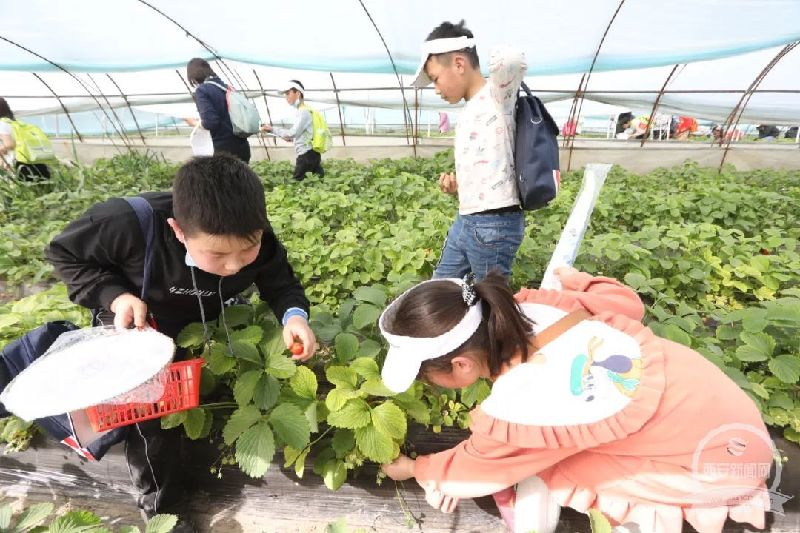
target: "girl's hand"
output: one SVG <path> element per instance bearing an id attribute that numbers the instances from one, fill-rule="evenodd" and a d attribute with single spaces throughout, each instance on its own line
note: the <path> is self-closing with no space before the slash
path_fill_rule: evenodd
<path id="1" fill-rule="evenodd" d="M 426 502 L 433 507 L 445 513 L 452 513 L 457 506 L 459 499 L 455 497 L 449 496 L 438 490 L 428 486 L 423 486 L 426 494 Z"/>
<path id="2" fill-rule="evenodd" d="M 555 269 L 554 274 L 560 279 L 558 280 L 563 280 L 572 276 L 579 273 L 578 270 L 570 266 L 561 266 Z"/>
<path id="3" fill-rule="evenodd" d="M 415 461 L 401 454 L 400 456 L 391 463 L 382 465 L 381 469 L 387 476 L 396 481 L 402 481 L 414 477 L 414 471 Z"/>

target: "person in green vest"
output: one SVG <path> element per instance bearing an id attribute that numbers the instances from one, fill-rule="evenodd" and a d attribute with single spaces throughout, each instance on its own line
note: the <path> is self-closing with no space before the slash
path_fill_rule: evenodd
<path id="1" fill-rule="evenodd" d="M 324 171 L 321 164 L 321 153 L 312 146 L 314 128 L 312 111 L 304 105 L 304 86 L 299 80 L 290 80 L 285 86 L 283 92 L 289 105 L 298 110 L 293 126 L 287 129 L 263 125 L 262 131 L 274 134 L 288 141 L 293 141 L 297 159 L 293 177 L 297 181 L 302 181 L 308 171 L 324 177 Z"/>
<path id="2" fill-rule="evenodd" d="M 45 134 L 37 127 L 17 121 L 8 103 L 4 98 L 0 97 L 0 170 L 18 174 L 21 179 L 31 180 L 41 178 L 50 179 L 50 172 L 48 164 L 27 160 L 31 153 L 35 153 L 40 159 L 55 160 L 50 143 Z M 24 139 L 17 139 L 21 127 L 27 132 L 34 132 L 28 144 L 36 144 L 36 146 L 27 146 Z"/>

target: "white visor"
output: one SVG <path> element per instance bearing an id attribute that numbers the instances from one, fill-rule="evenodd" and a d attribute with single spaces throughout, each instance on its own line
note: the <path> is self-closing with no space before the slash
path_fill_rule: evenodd
<path id="1" fill-rule="evenodd" d="M 417 88 L 423 88 L 430 84 L 431 80 L 426 73 L 425 68 L 427 61 L 431 54 L 440 54 L 475 47 L 475 39 L 463 36 L 458 37 L 437 39 L 429 41 L 425 41 L 422 46 L 421 62 L 415 74 L 415 78 L 411 86 Z"/>
<path id="2" fill-rule="evenodd" d="M 281 90 L 282 93 L 285 93 L 292 89 L 294 89 L 300 92 L 300 93 L 304 93 L 304 89 L 299 86 L 295 81 L 291 80 L 285 82 Z"/>
<path id="3" fill-rule="evenodd" d="M 437 358 L 449 354 L 469 340 L 478 328 L 482 319 L 480 300 L 470 306 L 467 312 L 460 322 L 450 330 L 437 337 L 413 337 L 390 334 L 385 327 L 386 320 L 396 312 L 398 304 L 412 291 L 424 284 L 443 281 L 455 283 L 463 288 L 466 284 L 463 280 L 455 278 L 444 278 L 422 282 L 401 295 L 384 310 L 379 320 L 380 333 L 388 340 L 389 348 L 381 373 L 384 384 L 392 391 L 400 393 L 408 389 L 416 378 L 424 361 Z"/>

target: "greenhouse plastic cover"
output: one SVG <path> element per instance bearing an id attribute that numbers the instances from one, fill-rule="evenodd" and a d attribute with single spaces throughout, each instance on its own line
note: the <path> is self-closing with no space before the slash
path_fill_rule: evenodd
<path id="1" fill-rule="evenodd" d="M 257 0 L 222 3 L 209 0 L 121 0 L 111 3 L 99 0 L 27 0 L 23 2 L 4 2 L 0 35 L 72 71 L 109 72 L 183 66 L 190 57 L 211 57 L 210 52 L 176 25 L 150 7 L 155 7 L 213 48 L 221 57 L 255 64 L 316 70 L 360 72 L 392 72 L 391 63 L 373 26 L 359 1 L 308 0 L 293 3 Z M 419 44 L 440 21 L 465 19 L 477 38 L 479 50 L 486 51 L 485 43 L 509 41 L 530 53 L 529 74 L 555 74 L 586 71 L 619 1 L 615 0 L 589 0 L 508 2 L 407 0 L 402 2 L 364 0 L 364 5 L 384 37 L 400 72 L 411 75 L 419 63 Z M 602 71 L 649 67 L 726 57 L 800 40 L 800 3 L 795 0 L 633 0 L 625 2 L 609 31 L 593 70 Z M 5 41 L 0 46 L 0 69 L 46 71 L 56 67 Z"/>
<path id="2" fill-rule="evenodd" d="M 285 3 L 232 1 L 222 5 L 205 0 L 123 0 L 110 4 L 93 0 L 35 1 L 4 4 L 0 36 L 29 49 L 30 53 L 0 38 L 0 86 L 5 95 L 30 95 L 42 98 L 10 98 L 11 106 L 20 117 L 45 116 L 50 123 L 61 109 L 47 88 L 28 72 L 38 72 L 71 112 L 91 112 L 101 105 L 122 108 L 137 106 L 137 116 L 154 104 L 176 104 L 172 115 L 193 116 L 191 98 L 175 70 L 183 75 L 187 59 L 198 56 L 211 59 L 213 55 L 185 31 L 201 39 L 235 70 L 234 77 L 217 61 L 213 68 L 237 88 L 257 90 L 263 81 L 275 119 L 280 120 L 291 112 L 276 89 L 287 78 L 301 78 L 309 89 L 306 98 L 322 107 L 338 104 L 328 72 L 335 72 L 341 105 L 399 110 L 404 107 L 434 110 L 453 110 L 429 89 L 417 94 L 412 90 L 363 91 L 364 88 L 399 86 L 383 43 L 359 1 Z M 622 4 L 594 65 L 587 100 L 647 113 L 674 65 L 681 65 L 667 88 L 671 91 L 739 90 L 727 93 L 667 93 L 660 99 L 659 112 L 687 114 L 713 121 L 724 121 L 751 83 L 785 45 L 800 39 L 800 0 L 674 0 L 628 0 Z M 511 44 L 527 52 L 528 83 L 545 102 L 572 98 L 620 1 L 584 0 L 485 3 L 476 1 L 396 2 L 364 0 L 364 6 L 385 40 L 403 82 L 407 86 L 419 60 L 420 43 L 438 22 L 464 19 L 476 36 L 482 65 L 486 66 L 492 45 Z M 742 122 L 789 124 L 800 122 L 800 100 L 797 93 L 761 92 L 750 98 Z M 800 51 L 796 47 L 771 70 L 758 88 L 762 91 L 799 89 Z M 108 100 L 92 100 L 74 79 L 30 52 L 41 55 L 80 77 L 93 92 L 103 92 Z M 167 119 L 143 115 L 142 122 L 152 125 Z M 255 99 L 266 122 L 265 98 Z M 102 72 L 112 73 L 120 88 L 110 84 Z M 335 111 L 326 115 L 329 122 L 339 121 Z M 130 97 L 126 103 L 119 95 L 121 90 Z M 97 131 L 97 123 L 83 129 Z M 136 126 L 126 119 L 126 129 Z"/>
<path id="3" fill-rule="evenodd" d="M 87 106 L 89 110 L 69 114 L 72 121 L 79 132 L 84 135 L 98 135 L 115 131 L 115 128 L 129 132 L 154 130 L 160 128 L 169 130 L 186 124 L 176 117 L 162 114 L 161 115 L 140 109 L 118 108 L 110 115 L 110 119 L 94 106 Z M 25 122 L 41 128 L 46 134 L 59 136 L 68 135 L 71 131 L 69 119 L 62 113 L 58 113 L 59 108 L 31 115 L 19 114 L 20 118 L 24 117 Z"/>
<path id="4" fill-rule="evenodd" d="M 662 95 L 658 112 L 689 115 L 715 122 L 723 122 L 741 98 L 742 93 L 782 47 L 777 47 L 732 57 L 680 65 L 666 89 L 671 91 L 720 90 L 737 89 L 741 92 L 715 93 L 673 93 Z M 141 129 L 151 129 L 157 120 L 163 126 L 172 123 L 163 114 L 191 117 L 197 115 L 191 97 L 173 68 L 143 73 L 117 73 L 112 76 L 128 95 L 127 102 L 118 96 L 119 90 L 103 75 L 75 74 L 91 87 L 93 79 L 130 131 L 135 131 L 135 124 L 128 120 L 127 105 L 134 106 Z M 673 66 L 593 73 L 582 114 L 616 114 L 622 109 L 648 114 L 657 95 Z M 329 123 L 338 123 L 337 102 L 328 73 L 252 66 L 234 62 L 226 63 L 240 75 L 243 85 L 251 90 L 260 87 L 252 71 L 256 70 L 266 91 L 273 121 L 291 120 L 292 110 L 275 88 L 286 78 L 295 77 L 302 79 L 307 88 L 306 99 L 324 113 Z M 361 124 L 367 107 L 395 111 L 378 113 L 379 117 L 402 124 L 403 97 L 393 74 L 371 74 L 337 73 L 335 77 L 346 124 Z M 42 125 L 47 133 L 66 132 L 68 123 L 57 101 L 50 97 L 50 91 L 29 73 L 0 72 L 0 86 L 32 97 L 9 100 L 19 118 Z M 113 131 L 108 123 L 104 129 L 100 123 L 108 120 L 76 82 L 65 73 L 47 73 L 41 75 L 53 89 L 63 97 L 62 102 L 73 115 L 79 132 L 90 134 L 104 130 Z M 758 92 L 751 97 L 742 117 L 743 124 L 771 123 L 787 125 L 800 123 L 800 98 L 798 93 Z M 525 81 L 544 102 L 571 101 L 581 77 L 580 73 L 545 76 L 528 76 Z M 770 72 L 759 86 L 762 91 L 800 89 L 800 46 L 788 54 Z M 416 94 L 406 87 L 404 95 L 412 114 L 415 108 L 437 111 L 457 111 L 458 107 L 447 104 L 429 88 Z M 569 108 L 567 103 L 556 105 L 551 111 L 561 124 Z M 265 98 L 257 97 L 254 101 L 266 122 Z M 385 90 L 363 90 L 382 86 Z M 412 76 L 402 76 L 404 82 L 408 82 Z M 640 93 L 614 91 L 650 91 Z"/>

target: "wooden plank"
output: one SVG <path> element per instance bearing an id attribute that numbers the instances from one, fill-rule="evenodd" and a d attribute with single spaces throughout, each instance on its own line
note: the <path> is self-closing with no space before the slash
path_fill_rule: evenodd
<path id="1" fill-rule="evenodd" d="M 293 471 L 283 469 L 279 456 L 263 479 L 250 479 L 235 468 L 224 468 L 222 478 L 218 479 L 208 472 L 208 456 L 215 451 L 198 445 L 190 458 L 185 458 L 192 489 L 190 510 L 202 532 L 226 533 L 275 532 L 322 533 L 328 523 L 343 519 L 352 531 L 358 529 L 381 532 L 466 532 L 497 533 L 506 531 L 490 498 L 462 501 L 454 514 L 443 514 L 425 504 L 423 491 L 412 481 L 397 484 L 387 479 L 380 487 L 375 484 L 376 468 L 365 468 L 356 479 L 350 480 L 337 492 L 330 492 L 310 470 L 303 479 L 297 479 Z M 137 524 L 141 521 L 121 447 L 114 448 L 100 463 L 84 462 L 67 449 L 53 442 L 39 439 L 36 447 L 20 453 L 0 456 L 0 493 L 4 497 L 33 503 L 45 501 L 88 509 L 116 524 Z M 463 437 L 463 433 L 446 431 L 438 435 L 419 431 L 411 437 L 418 452 L 426 453 L 451 446 Z M 780 491 L 788 495 L 797 495 L 800 476 L 789 473 L 789 467 L 796 473 L 800 464 L 800 449 L 789 443 L 779 445 L 791 459 L 783 472 Z M 796 498 L 785 505 L 786 515 L 772 517 L 770 532 L 800 532 L 800 512 Z M 564 508 L 558 533 L 589 532 L 586 516 Z M 742 527 L 729 523 L 726 532 L 744 532 Z"/>
<path id="2" fill-rule="evenodd" d="M 338 492 L 331 492 L 310 472 L 311 464 L 307 464 L 308 474 L 302 479 L 297 479 L 293 471 L 281 468 L 282 458 L 277 458 L 263 479 L 253 480 L 232 467 L 224 468 L 222 479 L 209 474 L 207 461 L 190 461 L 187 471 L 193 488 L 190 509 L 202 531 L 240 532 L 283 531 L 322 531 L 327 524 L 343 518 L 351 528 L 366 528 L 373 531 L 408 531 L 408 524 L 425 531 L 503 531 L 502 522 L 496 515 L 481 509 L 478 503 L 490 510 L 491 499 L 476 503 L 472 501 L 464 502 L 457 513 L 449 515 L 428 508 L 421 490 L 413 481 L 398 484 L 386 479 L 381 487 L 375 484 L 376 468 L 365 468 L 355 480 L 345 484 Z M 6 498 L 25 499 L 28 504 L 43 501 L 88 509 L 119 524 L 132 524 L 141 522 L 121 447 L 114 447 L 101 462 L 85 462 L 52 441 L 37 442 L 37 449 L 0 457 L 0 494 Z"/>

